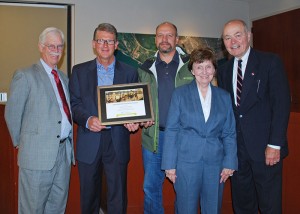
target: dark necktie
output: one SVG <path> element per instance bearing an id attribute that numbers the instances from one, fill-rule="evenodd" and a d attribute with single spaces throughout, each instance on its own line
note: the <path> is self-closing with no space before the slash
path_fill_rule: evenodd
<path id="1" fill-rule="evenodd" d="M 71 120 L 71 116 L 69 106 L 68 106 L 64 91 L 60 80 L 56 70 L 52 70 L 52 72 L 51 72 L 54 76 L 54 77 L 58 91 L 62 101 L 64 111 L 70 123 L 71 124 L 72 124 Z"/>
<path id="2" fill-rule="evenodd" d="M 242 90 L 242 84 L 243 80 L 242 71 L 242 60 L 238 60 L 237 78 L 237 90 L 236 92 L 237 106 L 241 105 L 240 104 L 240 102 Z"/>

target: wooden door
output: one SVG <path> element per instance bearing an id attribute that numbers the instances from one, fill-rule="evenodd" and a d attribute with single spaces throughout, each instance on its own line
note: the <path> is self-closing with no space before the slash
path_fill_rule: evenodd
<path id="1" fill-rule="evenodd" d="M 300 195 L 300 188 L 299 184 L 300 176 L 299 170 L 300 166 L 300 145 L 299 147 L 300 138 L 298 133 L 300 129 L 300 96 L 300 54 L 298 53 L 300 49 L 300 9 L 293 10 L 258 20 L 253 21 L 253 45 L 255 49 L 277 53 L 282 58 L 288 78 L 290 86 L 292 99 L 291 113 L 289 122 L 288 133 L 289 154 L 287 158 L 284 159 L 283 172 L 283 213 L 298 213 L 300 209 L 300 205 L 299 201 Z"/>
<path id="2" fill-rule="evenodd" d="M 272 52 L 277 53 L 283 60 L 289 81 L 290 85 L 292 100 L 291 112 L 300 112 L 300 56 L 299 52 L 300 48 L 300 9 L 294 10 L 272 16 L 265 18 L 253 21 L 253 26 L 252 30 L 253 34 L 253 47 L 260 50 Z"/>

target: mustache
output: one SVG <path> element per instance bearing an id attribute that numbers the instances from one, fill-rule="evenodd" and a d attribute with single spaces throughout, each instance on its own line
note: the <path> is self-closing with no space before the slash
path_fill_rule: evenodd
<path id="1" fill-rule="evenodd" d="M 172 45 L 168 42 L 162 42 L 160 43 L 158 44 L 160 45 Z"/>
<path id="2" fill-rule="evenodd" d="M 48 53 L 53 56 L 58 56 L 62 53 L 53 52 Z"/>

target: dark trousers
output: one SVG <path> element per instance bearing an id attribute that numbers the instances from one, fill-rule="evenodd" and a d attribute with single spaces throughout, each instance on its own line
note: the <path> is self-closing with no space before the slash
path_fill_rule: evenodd
<path id="1" fill-rule="evenodd" d="M 100 209 L 101 199 L 102 171 L 104 170 L 106 176 L 107 186 L 107 208 L 108 214 L 121 214 L 126 213 L 127 205 L 127 164 L 121 164 L 116 156 L 116 153 L 112 141 L 111 134 L 111 130 L 101 131 L 101 141 L 99 149 L 95 161 L 91 164 L 87 164 L 82 162 L 78 162 L 79 175 L 80 179 L 80 190 L 81 210 L 82 214 L 98 214 Z M 88 141 L 87 144 L 88 147 Z"/>
<path id="2" fill-rule="evenodd" d="M 232 189 L 232 196 L 234 212 L 237 214 L 257 214 L 259 209 L 261 214 L 282 214 L 282 160 L 275 165 L 271 166 L 267 166 L 264 161 L 255 161 L 251 160 L 249 156 L 245 147 L 243 139 L 238 135 L 238 171 L 236 171 L 231 179 Z"/>

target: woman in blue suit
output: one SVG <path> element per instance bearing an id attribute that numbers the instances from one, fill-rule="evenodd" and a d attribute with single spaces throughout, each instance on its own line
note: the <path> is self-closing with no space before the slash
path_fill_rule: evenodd
<path id="1" fill-rule="evenodd" d="M 202 214 L 209 214 L 220 213 L 221 209 L 223 190 L 225 181 L 230 177 L 237 168 L 237 152 L 235 122 L 230 95 L 225 91 L 212 85 L 211 82 L 214 76 L 216 67 L 216 59 L 212 50 L 208 48 L 197 49 L 192 52 L 190 57 L 189 68 L 196 79 L 189 84 L 176 89 L 173 94 L 170 106 L 165 134 L 165 143 L 163 148 L 162 163 L 162 169 L 166 171 L 166 175 L 174 184 L 176 195 L 176 208 L 178 214 L 184 214 L 197 213 L 199 202 Z"/>

